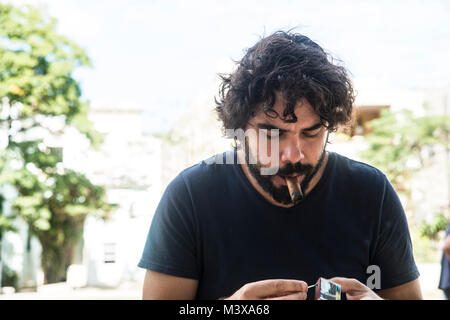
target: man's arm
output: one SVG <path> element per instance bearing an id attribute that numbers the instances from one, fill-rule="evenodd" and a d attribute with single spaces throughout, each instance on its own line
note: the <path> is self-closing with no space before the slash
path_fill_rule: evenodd
<path id="1" fill-rule="evenodd" d="M 191 300 L 195 299 L 198 285 L 198 280 L 173 276 L 149 270 L 147 270 L 144 281 L 142 298 L 145 300 Z"/>
<path id="2" fill-rule="evenodd" d="M 341 290 L 347 294 L 347 300 L 377 300 L 381 298 L 383 299 L 402 300 L 412 300 L 423 299 L 422 296 L 419 279 L 414 280 L 399 286 L 387 289 L 380 290 L 376 293 L 360 282 L 358 280 L 349 278 L 336 277 L 329 280 L 341 284 Z"/>
<path id="3" fill-rule="evenodd" d="M 231 296 L 223 299 L 228 300 L 257 300 L 261 299 L 278 300 L 306 300 L 307 284 L 303 281 L 287 279 L 269 279 L 246 284 Z M 173 276 L 149 270 L 147 270 L 144 281 L 142 300 L 191 300 L 195 299 L 198 285 L 198 280 Z"/>
<path id="4" fill-rule="evenodd" d="M 377 294 L 384 299 L 397 300 L 418 300 L 423 299 L 420 284 L 419 279 L 417 279 L 395 287 L 378 291 Z"/>

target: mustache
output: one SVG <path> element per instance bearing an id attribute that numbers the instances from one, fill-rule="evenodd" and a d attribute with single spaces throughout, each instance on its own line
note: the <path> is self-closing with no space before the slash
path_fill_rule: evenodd
<path id="1" fill-rule="evenodd" d="M 313 170 L 313 166 L 309 164 L 302 164 L 298 162 L 298 163 L 293 164 L 289 163 L 282 168 L 279 168 L 277 175 L 286 176 L 296 174 L 303 174 L 311 172 Z"/>

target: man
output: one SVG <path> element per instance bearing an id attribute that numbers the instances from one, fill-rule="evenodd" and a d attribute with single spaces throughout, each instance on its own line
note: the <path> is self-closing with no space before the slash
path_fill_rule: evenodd
<path id="1" fill-rule="evenodd" d="M 446 300 L 450 300 L 450 225 L 448 225 L 446 229 L 445 237 L 443 247 L 443 251 L 441 261 L 441 270 L 439 284 L 439 289 L 443 290 L 444 295 Z"/>
<path id="2" fill-rule="evenodd" d="M 224 75 L 216 110 L 225 132 L 237 142 L 237 149 L 209 159 L 182 171 L 167 187 L 155 213 L 139 267 L 147 269 L 143 291 L 143 299 L 312 299 L 315 291 L 307 289 L 321 277 L 339 283 L 348 299 L 419 299 L 421 294 L 406 218 L 396 193 L 384 175 L 375 168 L 326 151 L 328 135 L 350 119 L 354 97 L 351 83 L 344 67 L 333 64 L 322 48 L 303 35 L 280 31 L 262 39 L 249 49 L 232 74 Z M 366 285 L 372 274 L 367 272 L 373 266 L 379 270 L 379 283 L 375 283 L 376 293 Z M 300 202 L 294 201 L 289 187 L 297 185 Z"/>

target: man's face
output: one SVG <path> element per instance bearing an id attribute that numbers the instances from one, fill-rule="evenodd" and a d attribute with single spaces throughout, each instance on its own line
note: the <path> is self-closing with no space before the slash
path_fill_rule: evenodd
<path id="1" fill-rule="evenodd" d="M 325 157 L 325 148 L 328 132 L 307 100 L 302 98 L 296 105 L 294 111 L 297 117 L 297 123 L 285 123 L 280 119 L 267 117 L 263 111 L 258 112 L 248 123 L 246 130 L 252 129 L 258 131 L 262 129 L 267 129 L 267 134 L 263 136 L 259 134 L 247 136 L 244 150 L 246 162 L 250 172 L 262 188 L 276 201 L 283 204 L 292 204 L 285 178 L 287 176 L 295 176 L 300 183 L 303 190 L 307 190 L 310 182 L 321 166 Z M 273 108 L 278 114 L 283 115 L 284 105 L 281 95 L 277 94 Z M 267 175 L 261 173 L 261 168 L 268 168 L 278 166 L 275 174 Z M 279 146 L 278 150 L 271 150 L 272 139 L 278 139 Z M 267 150 L 263 156 L 259 148 L 265 145 Z M 278 135 L 270 131 L 270 129 L 278 129 Z M 272 160 L 267 163 L 267 158 Z M 279 154 L 271 154 L 275 151 Z"/>

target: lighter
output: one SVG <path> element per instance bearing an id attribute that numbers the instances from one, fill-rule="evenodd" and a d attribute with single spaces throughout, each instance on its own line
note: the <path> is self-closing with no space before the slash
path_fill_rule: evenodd
<path id="1" fill-rule="evenodd" d="M 319 278 L 317 282 L 317 285 L 315 291 L 315 299 L 318 300 L 341 300 L 341 286 L 328 280 L 323 278 Z"/>

